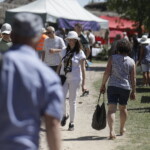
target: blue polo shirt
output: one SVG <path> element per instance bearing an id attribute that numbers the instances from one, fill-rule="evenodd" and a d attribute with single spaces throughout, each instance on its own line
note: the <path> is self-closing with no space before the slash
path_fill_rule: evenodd
<path id="1" fill-rule="evenodd" d="M 5 53 L 3 63 L 2 69 L 0 75 L 0 150 L 38 150 L 39 135 L 41 120 L 40 118 L 45 114 L 52 116 L 59 120 L 61 119 L 63 111 L 63 102 L 64 104 L 62 89 L 59 78 L 53 71 L 40 61 L 34 49 L 26 45 L 13 45 L 9 51 Z"/>

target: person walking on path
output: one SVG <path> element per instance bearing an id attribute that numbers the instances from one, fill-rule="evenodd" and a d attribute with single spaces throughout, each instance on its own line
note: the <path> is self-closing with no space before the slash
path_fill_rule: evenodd
<path id="1" fill-rule="evenodd" d="M 12 29 L 10 24 L 6 23 L 2 25 L 1 32 L 2 36 L 0 40 L 0 53 L 2 54 L 6 52 L 11 46 L 12 44 L 10 36 Z"/>
<path id="2" fill-rule="evenodd" d="M 68 45 L 66 49 L 62 51 L 62 58 L 64 57 L 62 64 L 62 66 L 60 72 L 61 75 L 65 75 L 66 73 L 66 80 L 63 86 L 64 96 L 65 100 L 66 98 L 68 90 L 69 92 L 69 111 L 70 121 L 68 130 L 72 131 L 73 129 L 74 131 L 74 123 L 76 111 L 76 103 L 77 93 L 81 83 L 82 81 L 82 91 L 84 91 L 86 90 L 85 85 L 85 61 L 86 57 L 84 53 L 81 49 L 78 36 L 76 32 L 74 31 L 70 31 L 67 36 L 66 40 L 68 41 Z M 61 122 L 61 125 L 65 127 L 66 121 L 68 118 L 68 116 L 66 110 L 66 104 L 65 102 L 64 116 Z"/>
<path id="3" fill-rule="evenodd" d="M 118 54 L 112 55 L 109 60 L 104 74 L 103 76 L 102 83 L 100 90 L 101 93 L 105 93 L 106 87 L 106 83 L 109 77 L 108 88 L 107 87 L 108 106 L 108 111 L 107 115 L 109 128 L 110 129 L 109 138 L 111 139 L 115 139 L 116 137 L 114 125 L 115 123 L 115 115 L 117 108 L 117 103 L 119 103 L 120 119 L 120 135 L 124 135 L 122 134 L 126 131 L 125 126 L 125 125 L 127 118 L 127 103 L 130 96 L 130 100 L 134 100 L 136 96 L 135 94 L 136 90 L 135 88 L 136 86 L 136 77 L 135 64 L 134 60 L 129 57 L 128 54 L 130 53 L 131 49 L 130 43 L 126 40 L 124 39 L 120 39 L 117 44 L 117 48 Z"/>
<path id="4" fill-rule="evenodd" d="M 63 102 L 64 104 L 62 89 L 59 78 L 54 71 L 41 62 L 34 48 L 36 45 L 41 35 L 41 29 L 43 25 L 42 20 L 39 16 L 33 14 L 27 13 L 20 13 L 14 16 L 12 27 L 12 38 L 13 46 L 4 54 L 2 66 L 0 74 L 0 134 L 0 148 L 3 150 L 11 150 L 9 149 L 18 150 L 38 150 L 39 136 L 40 126 L 41 122 L 41 118 L 44 117 L 45 122 L 46 126 L 47 139 L 49 146 L 50 150 L 60 150 L 60 133 L 59 128 L 63 110 Z"/>
<path id="5" fill-rule="evenodd" d="M 75 23 L 74 29 L 77 33 L 81 43 L 83 50 L 84 54 L 85 52 L 86 57 L 86 60 L 85 63 L 87 69 L 89 66 L 89 61 L 87 59 L 89 57 L 90 53 L 90 46 L 88 40 L 83 33 L 83 28 L 81 24 L 77 23 L 76 25 Z M 87 90 L 83 91 L 81 96 L 85 96 L 89 95 L 89 90 L 85 89 Z"/>
<path id="6" fill-rule="evenodd" d="M 81 24 L 77 23 L 77 25 L 76 23 L 74 28 L 78 35 L 78 36 L 80 39 L 81 45 L 82 43 L 83 50 L 87 58 L 89 57 L 90 53 L 90 46 L 88 41 L 82 31 L 83 31 L 83 28 Z"/>
<path id="7" fill-rule="evenodd" d="M 93 31 L 89 29 L 86 34 L 87 34 L 87 38 L 89 42 L 90 46 L 90 53 L 88 58 L 91 63 L 92 61 L 92 48 L 94 47 L 95 41 L 95 35 L 91 32 Z"/>
<path id="8" fill-rule="evenodd" d="M 65 44 L 62 38 L 59 37 L 55 35 L 55 31 L 54 27 L 50 26 L 48 27 L 47 28 L 47 32 L 48 38 L 45 40 L 44 45 L 44 49 L 43 56 L 42 60 L 50 67 L 55 71 L 57 70 L 57 68 L 59 65 L 61 61 L 61 58 L 60 53 L 62 50 L 62 49 L 66 48 Z"/>
<path id="9" fill-rule="evenodd" d="M 150 86 L 150 39 L 146 37 L 148 36 L 144 35 L 143 35 L 140 41 L 141 45 L 140 54 L 140 56 L 139 60 L 137 64 L 139 66 L 140 64 L 142 69 L 143 75 L 143 86 Z"/>
<path id="10" fill-rule="evenodd" d="M 48 36 L 46 34 L 46 29 L 44 28 L 42 28 L 42 33 L 41 37 L 38 42 L 36 48 L 36 50 L 38 54 L 40 59 L 42 59 L 43 50 L 44 46 L 44 42 L 47 37 L 48 39 Z"/>

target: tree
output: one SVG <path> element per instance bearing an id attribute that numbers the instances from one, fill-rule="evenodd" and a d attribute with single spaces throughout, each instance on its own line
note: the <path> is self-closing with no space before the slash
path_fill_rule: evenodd
<path id="1" fill-rule="evenodd" d="M 107 0 L 109 9 L 114 10 L 118 13 L 124 17 L 128 17 L 127 18 L 135 21 L 138 22 L 138 26 L 137 29 L 140 35 L 142 34 L 142 25 L 144 25 L 147 30 L 150 31 L 150 5 L 149 0 Z"/>

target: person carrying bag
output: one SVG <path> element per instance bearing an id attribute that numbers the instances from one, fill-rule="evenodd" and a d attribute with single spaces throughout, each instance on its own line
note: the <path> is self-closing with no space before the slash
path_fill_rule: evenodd
<path id="1" fill-rule="evenodd" d="M 68 93 L 69 95 L 69 108 L 67 111 L 66 107 L 68 106 L 66 105 L 67 101 L 66 100 L 64 104 L 64 115 L 62 119 L 61 124 L 63 126 L 65 126 L 68 118 L 70 120 L 68 128 L 69 131 L 73 131 L 75 128 L 75 123 L 76 107 L 76 103 L 78 91 L 81 85 L 82 89 L 82 91 L 86 91 L 85 81 L 86 77 L 85 76 L 85 63 L 86 57 L 82 49 L 81 50 L 80 40 L 77 33 L 74 31 L 70 31 L 67 36 L 66 38 L 67 44 L 68 42 L 67 48 L 62 51 L 62 59 L 64 55 L 65 57 L 62 62 L 62 65 L 60 70 L 60 74 L 66 76 L 66 80 L 63 85 L 64 97 L 65 101 Z M 68 110 L 69 110 L 69 115 L 67 114 Z"/>

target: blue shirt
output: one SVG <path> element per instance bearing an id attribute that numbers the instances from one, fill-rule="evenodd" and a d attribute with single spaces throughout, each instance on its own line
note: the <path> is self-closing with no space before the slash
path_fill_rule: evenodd
<path id="1" fill-rule="evenodd" d="M 144 47 L 144 57 L 142 59 L 142 64 L 150 64 L 150 45 L 148 45 Z"/>
<path id="2" fill-rule="evenodd" d="M 131 79 L 130 75 L 133 68 L 135 64 L 133 58 L 132 60 L 129 56 L 125 56 L 118 54 L 114 55 L 112 55 L 112 69 L 110 77 L 108 82 L 108 86 L 113 86 L 128 90 L 132 89 L 131 88 Z"/>
<path id="3" fill-rule="evenodd" d="M 62 116 L 63 110 L 63 101 L 64 103 L 62 89 L 59 78 L 54 72 L 41 62 L 36 53 L 32 48 L 26 45 L 13 45 L 10 49 L 4 56 L 3 64 L 0 76 L 0 149 L 3 150 L 38 150 L 39 134 L 40 126 L 41 122 L 40 118 L 45 114 L 52 116 L 60 120 Z"/>

